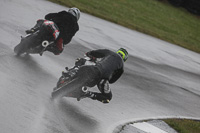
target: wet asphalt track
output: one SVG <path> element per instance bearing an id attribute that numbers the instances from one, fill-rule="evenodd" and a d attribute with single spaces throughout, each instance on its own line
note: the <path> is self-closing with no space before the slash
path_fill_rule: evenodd
<path id="1" fill-rule="evenodd" d="M 62 6 L 54 4 L 44 0 L 0 0 L 0 7 L 0 80 L 0 128 L 1 132 L 6 133 L 16 132 L 23 133 L 89 133 L 93 133 L 118 132 L 116 126 L 130 121 L 153 118 L 174 117 L 187 117 L 200 118 L 200 55 L 179 47 L 157 39 L 125 28 L 89 15 L 82 13 L 79 23 L 80 30 L 73 39 L 71 43 L 67 46 L 62 54 L 58 56 L 54 56 L 53 54 L 46 52 L 42 57 L 38 55 L 33 55 L 21 57 L 16 57 L 12 49 L 20 42 L 20 36 L 25 34 L 24 31 L 32 27 L 37 19 L 42 18 L 49 12 L 56 12 L 68 9 Z M 131 55 L 125 65 L 125 72 L 119 81 L 111 86 L 113 93 L 113 100 L 108 104 L 104 104 L 88 99 L 84 99 L 79 102 L 71 98 L 64 98 L 59 102 L 55 103 L 50 100 L 50 94 L 65 66 L 72 66 L 75 59 L 91 49 L 108 48 L 112 50 L 118 49 L 120 47 L 126 47 Z"/>

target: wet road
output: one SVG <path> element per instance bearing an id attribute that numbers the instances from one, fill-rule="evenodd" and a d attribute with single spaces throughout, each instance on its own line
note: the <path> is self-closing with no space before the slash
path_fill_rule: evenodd
<path id="1" fill-rule="evenodd" d="M 6 133 L 16 132 L 25 133 L 81 133 L 99 133 L 112 132 L 119 125 L 131 121 L 151 118 L 174 117 L 189 117 L 200 118 L 200 55 L 152 37 L 134 31 L 117 25 L 83 13 L 82 14 L 79 22 L 80 30 L 73 39 L 71 43 L 67 46 L 61 55 L 55 56 L 51 53 L 46 52 L 43 56 L 35 55 L 20 57 L 15 56 L 13 49 L 20 41 L 20 36 L 25 34 L 24 31 L 30 28 L 35 24 L 36 20 L 44 17 L 44 15 L 50 12 L 57 12 L 63 10 L 67 10 L 67 8 L 44 0 L 0 0 L 0 8 L 0 77 L 0 126 L 1 132 Z M 53 103 L 50 99 L 50 94 L 65 66 L 72 66 L 76 58 L 81 56 L 87 51 L 93 49 L 106 48 L 116 51 L 119 47 L 124 47 L 128 49 L 130 55 L 128 60 L 125 64 L 125 72 L 119 81 L 111 85 L 113 93 L 113 100 L 108 104 L 104 104 L 88 99 L 84 99 L 79 102 L 71 98 L 63 98 L 61 102 Z"/>

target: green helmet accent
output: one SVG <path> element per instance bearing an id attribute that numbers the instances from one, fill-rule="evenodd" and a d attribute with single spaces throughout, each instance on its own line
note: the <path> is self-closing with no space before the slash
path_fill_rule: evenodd
<path id="1" fill-rule="evenodd" d="M 121 48 L 116 52 L 123 58 L 124 62 L 128 59 L 128 53 L 126 49 L 122 48 Z"/>

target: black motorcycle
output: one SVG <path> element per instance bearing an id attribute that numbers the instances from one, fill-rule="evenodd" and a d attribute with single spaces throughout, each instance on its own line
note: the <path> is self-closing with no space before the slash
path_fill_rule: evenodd
<path id="1" fill-rule="evenodd" d="M 21 55 L 26 53 L 27 54 L 40 54 L 42 57 L 43 52 L 47 50 L 47 48 L 53 47 L 54 43 L 54 38 L 52 34 L 52 30 L 49 25 L 43 24 L 41 26 L 37 28 L 37 30 L 32 33 L 28 34 L 24 37 L 21 37 L 21 41 L 16 47 L 15 45 L 14 51 L 17 55 Z"/>
<path id="2" fill-rule="evenodd" d="M 79 100 L 83 98 L 85 98 L 85 94 L 87 93 L 88 89 L 86 86 L 87 82 L 91 82 L 92 79 L 85 80 L 86 75 L 82 75 L 78 74 L 82 72 L 79 72 L 82 70 L 81 67 L 88 67 L 90 65 L 95 65 L 95 62 L 90 61 L 89 62 L 88 57 L 83 64 L 77 66 L 77 65 L 69 69 L 70 68 L 66 68 L 66 72 L 62 72 L 62 76 L 59 79 L 56 86 L 53 90 L 52 94 L 51 95 L 53 99 L 56 99 L 64 97 L 70 97 L 77 98 L 77 100 Z"/>

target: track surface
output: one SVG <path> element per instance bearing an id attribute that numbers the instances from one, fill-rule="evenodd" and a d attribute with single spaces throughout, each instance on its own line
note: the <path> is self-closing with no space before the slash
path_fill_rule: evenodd
<path id="1" fill-rule="evenodd" d="M 68 8 L 54 4 L 44 0 L 0 0 L 0 8 L 0 76 L 0 128 L 1 132 L 6 133 L 16 132 L 21 133 L 87 133 L 99 133 L 112 132 L 116 126 L 122 123 L 142 119 L 168 117 L 189 117 L 200 118 L 200 55 L 179 47 L 157 39 L 125 28 L 89 15 L 82 13 L 79 23 L 80 30 L 69 44 L 61 55 L 55 56 L 51 53 L 46 52 L 42 57 L 38 55 L 33 55 L 21 57 L 16 57 L 13 50 L 20 40 L 20 36 L 25 34 L 24 31 L 30 28 L 35 24 L 36 20 L 44 17 L 44 15 L 50 12 L 57 12 Z M 125 72 L 119 81 L 111 86 L 113 93 L 113 100 L 108 104 L 104 104 L 88 99 L 84 99 L 78 103 L 75 99 L 65 98 L 59 102 L 55 103 L 50 100 L 50 94 L 65 66 L 72 66 L 76 58 L 81 56 L 87 51 L 93 49 L 108 48 L 114 51 L 123 46 L 129 50 L 130 57 L 125 64 Z"/>

